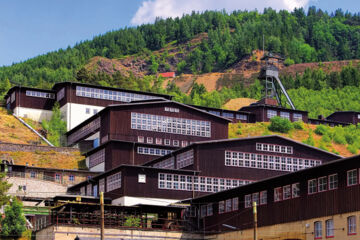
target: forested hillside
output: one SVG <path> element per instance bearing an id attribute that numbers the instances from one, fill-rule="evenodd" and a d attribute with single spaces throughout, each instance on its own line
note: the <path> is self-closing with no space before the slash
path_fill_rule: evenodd
<path id="1" fill-rule="evenodd" d="M 251 85 L 244 85 L 241 79 L 235 83 L 229 84 L 214 92 L 207 92 L 201 84 L 194 84 L 189 95 L 185 95 L 174 83 L 170 82 L 165 90 L 162 86 L 164 80 L 155 76 L 157 72 L 173 70 L 178 74 L 185 73 L 201 74 L 211 72 L 226 72 L 246 57 L 252 59 L 253 50 L 262 49 L 263 37 L 265 35 L 265 50 L 278 53 L 286 57 L 285 65 L 310 62 L 319 62 L 349 59 L 360 59 L 360 15 L 342 12 L 338 10 L 331 14 L 312 7 L 306 11 L 302 9 L 296 9 L 292 12 L 267 9 L 262 13 L 255 11 L 235 11 L 231 13 L 215 11 L 185 15 L 181 18 L 157 19 L 155 23 L 110 32 L 67 48 L 36 57 L 23 62 L 0 68 L 0 95 L 10 87 L 9 82 L 35 87 L 50 88 L 55 82 L 68 81 L 78 81 L 111 86 L 173 94 L 178 101 L 215 107 L 220 107 L 229 99 L 240 97 L 249 97 L 257 99 L 261 97 L 262 84 L 257 80 Z M 283 79 L 298 109 L 310 110 L 311 116 L 317 115 L 317 110 L 323 115 L 334 109 L 352 107 L 360 111 L 360 105 L 347 103 L 355 98 L 355 89 L 360 86 L 359 64 L 348 65 L 337 72 L 327 72 L 320 64 L 319 68 L 307 70 L 296 75 L 282 75 Z M 318 100 L 311 106 L 303 100 L 304 95 L 314 98 L 327 90 L 341 98 L 343 104 L 320 108 Z M 88 65 L 99 67 L 94 62 L 100 61 L 98 57 L 110 59 L 106 62 L 108 72 L 89 69 Z M 114 65 L 116 61 L 121 61 L 124 67 L 118 68 Z M 346 92 L 345 86 L 354 86 L 351 93 Z"/>

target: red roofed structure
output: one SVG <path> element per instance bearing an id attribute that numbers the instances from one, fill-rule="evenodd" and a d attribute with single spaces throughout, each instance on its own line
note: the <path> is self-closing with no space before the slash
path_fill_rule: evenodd
<path id="1" fill-rule="evenodd" d="M 165 73 L 160 73 L 160 76 L 167 78 L 171 78 L 175 77 L 175 72 L 163 72 Z"/>

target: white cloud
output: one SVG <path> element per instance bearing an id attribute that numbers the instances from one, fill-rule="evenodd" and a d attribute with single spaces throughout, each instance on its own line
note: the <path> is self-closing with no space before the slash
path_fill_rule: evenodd
<path id="1" fill-rule="evenodd" d="M 166 18 L 171 17 L 180 17 L 184 14 L 191 13 L 192 11 L 219 10 L 224 9 L 229 12 L 236 10 L 252 10 L 257 9 L 260 11 L 267 7 L 279 10 L 280 9 L 293 10 L 294 8 L 305 7 L 307 6 L 310 0 L 236 0 L 166 0 L 144 0 L 134 16 L 131 20 L 131 24 L 136 25 L 152 22 L 158 17 Z"/>

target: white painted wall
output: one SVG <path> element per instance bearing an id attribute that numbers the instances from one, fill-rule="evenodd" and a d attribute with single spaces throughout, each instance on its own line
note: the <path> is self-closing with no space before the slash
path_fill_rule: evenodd
<path id="1" fill-rule="evenodd" d="M 44 120 L 50 120 L 52 115 L 52 111 L 50 110 L 46 110 L 30 108 L 21 107 L 17 107 L 13 110 L 14 112 L 14 114 L 18 117 L 24 118 L 28 118 L 32 120 L 37 122 L 41 122 Z"/>
<path id="2" fill-rule="evenodd" d="M 97 172 L 105 172 L 105 162 L 99 164 L 91 168 L 89 168 L 89 162 L 87 157 L 86 160 L 86 164 L 90 171 Z"/>
<path id="3" fill-rule="evenodd" d="M 101 111 L 104 107 L 99 106 L 80 104 L 72 103 L 68 103 L 66 104 L 60 108 L 63 118 L 67 123 L 67 129 L 68 131 L 75 127 L 90 117 L 94 115 L 94 110 Z M 87 107 L 90 111 L 87 115 L 86 111 Z"/>
<path id="4" fill-rule="evenodd" d="M 129 206 L 133 206 L 139 204 L 155 205 L 160 206 L 166 206 L 179 201 L 179 200 L 172 199 L 152 198 L 146 198 L 136 197 L 125 196 L 112 200 L 112 204 L 114 205 Z"/>

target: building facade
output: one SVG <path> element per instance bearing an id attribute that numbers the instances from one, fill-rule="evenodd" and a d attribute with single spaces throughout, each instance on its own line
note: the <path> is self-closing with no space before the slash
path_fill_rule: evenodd
<path id="1" fill-rule="evenodd" d="M 359 180 L 360 162 L 358 156 L 333 161 L 319 166 L 256 182 L 252 184 L 205 196 L 192 200 L 193 210 L 198 213 L 195 218 L 201 231 L 217 233 L 215 239 L 234 239 L 240 232 L 244 234 L 244 239 L 250 239 L 250 233 L 253 227 L 253 202 L 257 202 L 258 225 L 261 239 L 319 239 L 325 238 L 344 239 L 357 239 L 360 204 L 355 199 L 359 198 L 360 189 Z M 229 230 L 229 226 L 237 230 L 231 233 L 224 233 Z"/>

